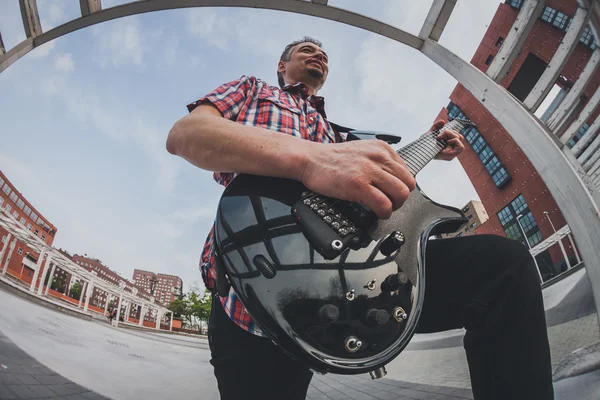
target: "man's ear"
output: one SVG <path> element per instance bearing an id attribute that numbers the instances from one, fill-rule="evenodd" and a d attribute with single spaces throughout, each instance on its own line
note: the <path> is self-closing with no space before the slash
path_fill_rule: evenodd
<path id="1" fill-rule="evenodd" d="M 283 73 L 285 72 L 285 68 L 286 66 L 284 61 L 279 61 L 278 66 L 278 72 Z"/>

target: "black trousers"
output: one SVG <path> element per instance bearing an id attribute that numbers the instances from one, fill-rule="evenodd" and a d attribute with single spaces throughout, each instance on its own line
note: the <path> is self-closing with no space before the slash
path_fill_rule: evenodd
<path id="1" fill-rule="evenodd" d="M 464 339 L 473 393 L 476 400 L 484 399 L 539 400 L 553 399 L 553 392 L 550 353 L 539 276 L 528 250 L 520 242 L 493 235 L 477 235 L 466 237 L 430 241 L 427 248 L 425 301 L 417 329 L 417 333 L 429 333 L 465 327 L 467 332 Z M 222 400 L 247 399 L 305 399 L 312 374 L 305 366 L 291 359 L 268 340 L 250 334 L 235 325 L 226 315 L 219 301 L 213 298 L 213 310 L 209 324 L 209 341 L 215 374 Z"/>

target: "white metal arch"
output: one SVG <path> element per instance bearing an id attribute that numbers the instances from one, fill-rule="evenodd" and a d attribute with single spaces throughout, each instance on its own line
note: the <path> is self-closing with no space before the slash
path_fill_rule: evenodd
<path id="1" fill-rule="evenodd" d="M 3 44 L 0 42 L 0 72 L 37 46 L 76 30 L 102 22 L 126 16 L 155 11 L 189 7 L 235 7 L 258 8 L 290 12 L 323 18 L 354 26 L 391 39 L 417 49 L 446 71 L 467 88 L 505 128 L 528 157 L 553 195 L 574 235 L 585 263 L 594 293 L 597 312 L 600 313 L 600 214 L 597 203 L 600 198 L 599 193 L 590 193 L 581 177 L 585 176 L 573 166 L 579 165 L 573 156 L 555 136 L 543 126 L 533 114 L 492 79 L 467 62 L 437 43 L 457 0 L 434 0 L 418 37 L 390 25 L 351 11 L 329 6 L 325 0 L 142 0 L 102 10 L 100 0 L 80 0 L 82 16 L 44 33 L 41 28 L 35 0 L 19 0 L 27 39 L 3 55 Z M 531 24 L 531 18 L 537 18 L 533 10 L 540 9 L 542 0 L 525 0 L 519 15 L 526 30 Z M 578 7 L 592 14 L 590 20 L 594 31 L 598 33 L 598 1 L 578 0 Z M 510 60 L 519 47 L 514 45 L 505 59 Z M 497 65 L 493 67 L 498 72 L 506 69 L 504 65 Z M 496 74 L 492 77 L 497 79 L 500 75 Z"/>

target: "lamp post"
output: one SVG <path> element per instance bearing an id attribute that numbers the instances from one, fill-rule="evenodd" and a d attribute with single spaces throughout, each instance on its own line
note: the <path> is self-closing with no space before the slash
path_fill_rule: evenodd
<path id="1" fill-rule="evenodd" d="M 567 254 L 564 247 L 562 243 L 562 239 L 558 234 L 551 220 L 547 211 L 544 211 L 543 214 L 545 215 L 549 222 L 554 232 L 557 236 L 557 240 L 567 266 L 567 269 L 570 269 L 571 267 Z"/>
<path id="2" fill-rule="evenodd" d="M 531 246 L 530 245 L 526 234 L 520 222 L 520 218 L 524 217 L 523 216 L 522 214 L 519 214 L 516 218 L 519 226 L 522 232 L 528 246 L 529 250 L 531 250 Z M 543 282 L 543 280 L 539 266 L 535 257 L 535 256 L 532 255 L 533 260 L 535 264 L 540 278 L 540 282 Z"/>

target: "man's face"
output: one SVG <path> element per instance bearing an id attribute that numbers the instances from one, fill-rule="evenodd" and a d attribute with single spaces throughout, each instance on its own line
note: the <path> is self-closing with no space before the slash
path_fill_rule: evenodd
<path id="1" fill-rule="evenodd" d="M 302 82 L 310 86 L 314 86 L 317 90 L 321 88 L 325 82 L 328 74 L 328 58 L 326 53 L 318 46 L 309 42 L 296 45 L 292 50 L 289 61 L 280 61 L 278 69 L 284 76 L 287 83 Z"/>

